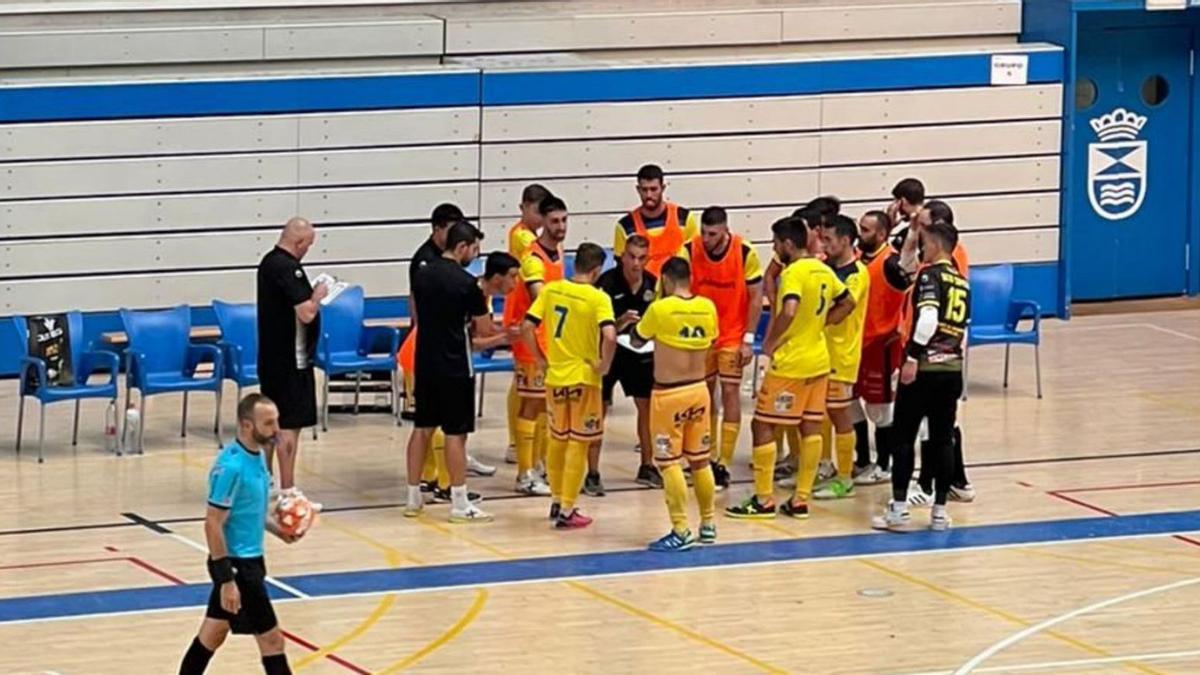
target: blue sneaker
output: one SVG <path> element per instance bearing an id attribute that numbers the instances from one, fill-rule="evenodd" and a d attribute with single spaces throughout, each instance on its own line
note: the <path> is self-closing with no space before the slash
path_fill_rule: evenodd
<path id="1" fill-rule="evenodd" d="M 717 534 L 717 529 L 714 522 L 700 525 L 698 541 L 703 545 L 713 544 L 716 542 Z"/>
<path id="2" fill-rule="evenodd" d="M 649 550 L 659 552 L 675 552 L 687 550 L 692 548 L 696 545 L 697 541 L 690 531 L 681 536 L 672 530 L 672 531 L 648 545 Z"/>

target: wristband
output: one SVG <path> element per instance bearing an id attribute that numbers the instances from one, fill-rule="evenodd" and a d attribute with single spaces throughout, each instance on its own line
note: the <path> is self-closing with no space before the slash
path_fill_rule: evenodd
<path id="1" fill-rule="evenodd" d="M 219 586 L 229 582 L 234 581 L 234 572 L 232 564 L 227 556 L 218 560 L 208 559 L 207 564 L 209 575 L 214 584 Z"/>
<path id="2" fill-rule="evenodd" d="M 743 337 L 743 343 L 747 345 L 753 345 L 755 338 L 755 334 L 752 332 L 746 332 Z"/>

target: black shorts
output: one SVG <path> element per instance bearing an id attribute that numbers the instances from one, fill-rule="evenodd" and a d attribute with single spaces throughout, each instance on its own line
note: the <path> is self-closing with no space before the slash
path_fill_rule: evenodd
<path id="1" fill-rule="evenodd" d="M 220 588 L 214 584 L 208 603 L 206 617 L 229 622 L 232 633 L 262 635 L 277 627 L 278 622 L 268 594 L 265 579 L 267 575 L 264 558 L 234 558 L 229 558 L 235 570 L 234 581 L 240 593 L 241 609 L 235 616 L 222 609 Z"/>
<path id="2" fill-rule="evenodd" d="M 315 426 L 317 422 L 317 410 L 314 372 L 312 368 L 305 369 L 283 369 L 277 372 L 260 372 L 260 384 L 261 392 L 275 403 L 279 411 L 279 425 L 281 429 L 294 430 Z"/>
<path id="3" fill-rule="evenodd" d="M 610 371 L 603 379 L 602 388 L 603 401 L 607 404 L 612 404 L 615 385 L 620 383 L 623 393 L 629 398 L 650 398 L 653 385 L 653 358 L 651 354 L 637 354 L 618 346 Z"/>
<path id="4" fill-rule="evenodd" d="M 440 427 L 445 435 L 462 435 L 475 432 L 475 383 L 472 377 L 422 377 L 419 367 L 414 382 L 415 406 L 414 423 L 416 427 L 429 428 Z"/>

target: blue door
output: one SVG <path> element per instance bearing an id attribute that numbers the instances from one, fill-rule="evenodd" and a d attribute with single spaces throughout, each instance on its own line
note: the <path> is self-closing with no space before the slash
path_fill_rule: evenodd
<path id="1" fill-rule="evenodd" d="M 1072 267 L 1071 296 L 1076 300 L 1173 295 L 1186 292 L 1186 245 L 1188 236 L 1191 90 L 1190 64 L 1192 39 L 1189 27 L 1141 27 L 1082 31 L 1079 36 L 1075 126 L 1072 139 L 1075 185 L 1064 186 L 1066 198 L 1072 199 L 1072 220 L 1069 224 Z"/>

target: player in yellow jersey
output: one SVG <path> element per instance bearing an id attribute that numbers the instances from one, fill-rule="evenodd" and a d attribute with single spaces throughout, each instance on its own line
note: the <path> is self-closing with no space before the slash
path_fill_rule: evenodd
<path id="1" fill-rule="evenodd" d="M 716 306 L 709 299 L 693 294 L 690 288 L 691 265 L 681 258 L 672 258 L 661 267 L 662 299 L 651 304 L 631 335 L 631 344 L 637 349 L 654 340 L 654 385 L 651 396 L 651 431 L 654 441 L 654 458 L 661 472 L 666 503 L 672 526 L 671 531 L 649 545 L 650 550 L 665 552 L 682 551 L 693 547 L 697 543 L 710 544 L 716 541 L 715 508 L 716 485 L 710 462 L 711 437 L 709 423 L 711 403 L 706 382 L 708 356 L 719 331 Z M 690 465 L 700 513 L 699 538 L 691 532 L 687 513 L 687 485 L 682 466 L 684 460 Z"/>
<path id="2" fill-rule="evenodd" d="M 848 317 L 840 323 L 828 325 L 825 330 L 831 363 L 827 400 L 828 415 L 833 427 L 837 474 L 813 493 L 815 499 L 836 499 L 852 496 L 854 491 L 853 470 L 856 436 L 854 425 L 865 417 L 854 391 L 861 358 L 870 279 L 866 266 L 857 259 L 856 251 L 857 225 L 851 218 L 837 214 L 823 229 L 822 237 L 825 245 L 826 263 L 847 287 L 854 302 L 854 309 Z"/>
<path id="3" fill-rule="evenodd" d="M 527 185 L 523 190 L 519 207 L 521 217 L 509 229 L 506 236 L 508 253 L 521 262 L 537 238 L 541 229 L 543 220 L 539 207 L 542 200 L 552 195 L 546 187 L 536 183 Z M 520 409 L 521 401 L 517 386 L 517 377 L 511 380 L 506 401 L 508 444 L 505 456 L 506 463 L 518 464 L 517 445 L 517 421 Z M 519 339 L 519 335 L 514 335 L 513 339 Z"/>
<path id="4" fill-rule="evenodd" d="M 786 266 L 780 276 L 773 321 L 763 346 L 763 354 L 771 359 L 770 367 L 758 393 L 752 429 L 755 492 L 741 504 L 727 508 L 725 513 L 732 518 L 775 518 L 773 463 L 775 453 L 774 432 L 776 427 L 800 427 L 801 440 L 800 469 L 794 497 L 782 506 L 783 514 L 798 518 L 807 518 L 809 499 L 821 453 L 820 431 L 825 416 L 828 380 L 831 364 L 824 331 L 826 324 L 838 324 L 848 316 L 855 305 L 847 288 L 828 266 L 811 255 L 809 242 L 816 237 L 803 218 L 789 217 L 772 224 L 774 250 Z"/>
<path id="5" fill-rule="evenodd" d="M 585 475 L 589 447 L 601 440 L 603 433 L 602 377 L 607 374 L 614 357 L 616 334 L 612 304 L 609 296 L 593 285 L 599 276 L 606 257 L 604 250 L 595 244 L 583 243 L 576 253 L 573 277 L 546 283 L 528 311 L 522 326 L 523 340 L 545 370 L 545 383 L 550 437 L 547 456 L 552 501 L 550 516 L 558 529 L 576 529 L 588 526 L 593 521 L 575 508 Z M 543 321 L 546 338 L 544 351 L 534 332 Z"/>

